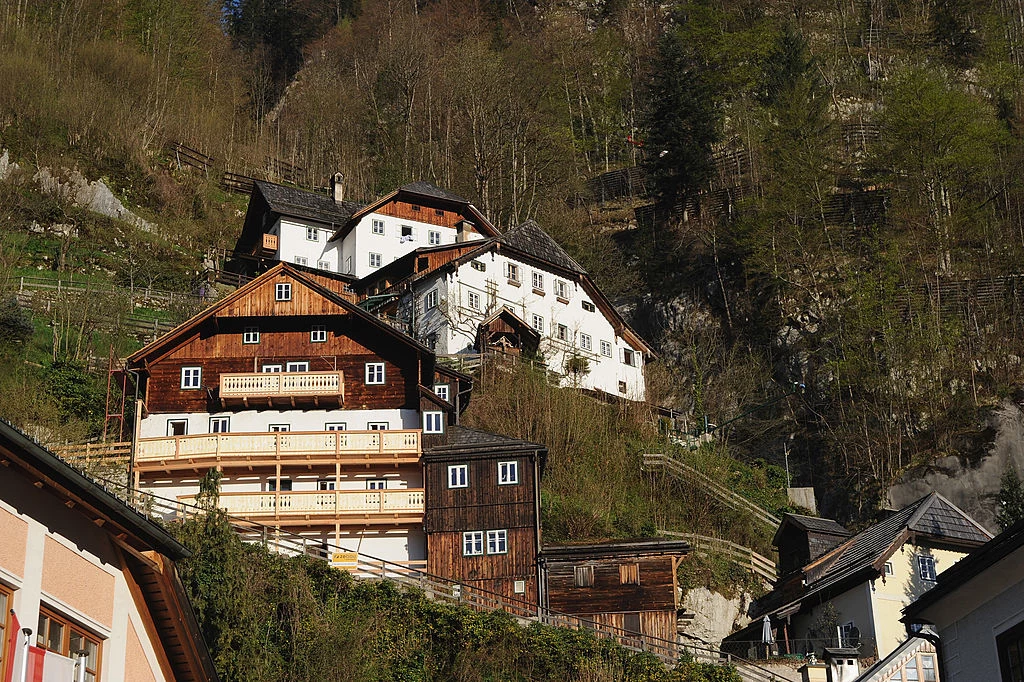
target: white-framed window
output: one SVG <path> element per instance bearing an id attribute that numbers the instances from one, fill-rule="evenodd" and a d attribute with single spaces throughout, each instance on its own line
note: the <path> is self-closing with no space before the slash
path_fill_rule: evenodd
<path id="1" fill-rule="evenodd" d="M 276 363 L 269 363 L 267 364 L 263 364 L 261 368 L 261 372 L 266 373 L 280 373 L 284 370 L 282 364 Z"/>
<path id="2" fill-rule="evenodd" d="M 290 432 L 290 424 L 270 424 L 268 427 L 268 432 Z"/>
<path id="3" fill-rule="evenodd" d="M 581 304 L 583 309 L 588 312 L 594 312 L 596 309 L 595 305 L 592 302 L 584 300 Z"/>
<path id="4" fill-rule="evenodd" d="M 441 245 L 441 231 L 430 230 L 428 233 L 428 245 Z"/>
<path id="5" fill-rule="evenodd" d="M 317 482 L 317 491 L 334 491 L 336 488 L 336 481 L 332 479 L 319 479 Z"/>
<path id="6" fill-rule="evenodd" d="M 209 418 L 209 433 L 228 433 L 230 429 L 230 417 L 226 416 L 218 416 Z"/>
<path id="7" fill-rule="evenodd" d="M 918 569 L 919 576 L 921 580 L 932 582 L 936 580 L 935 559 L 931 556 L 923 555 L 917 557 Z"/>
<path id="8" fill-rule="evenodd" d="M 543 291 L 544 289 L 544 276 L 542 272 L 532 271 L 532 288 L 536 290 Z"/>
<path id="9" fill-rule="evenodd" d="M 582 350 L 591 351 L 593 350 L 592 338 L 590 334 L 580 333 L 580 347 Z"/>
<path id="10" fill-rule="evenodd" d="M 325 260 L 318 260 L 317 267 L 321 270 L 331 270 L 329 261 Z"/>
<path id="11" fill-rule="evenodd" d="M 601 339 L 600 344 L 600 352 L 602 356 L 608 357 L 612 357 L 612 344 L 609 342 Z"/>
<path id="12" fill-rule="evenodd" d="M 520 284 L 520 273 L 518 264 L 512 263 L 505 263 L 505 273 L 507 278 L 510 283 L 516 284 Z"/>
<path id="13" fill-rule="evenodd" d="M 429 411 L 423 413 L 423 429 L 424 433 L 431 434 L 443 433 L 443 412 L 437 411 Z"/>
<path id="14" fill-rule="evenodd" d="M 463 556 L 475 556 L 484 554 L 483 535 L 483 531 L 471 531 L 463 533 Z"/>
<path id="15" fill-rule="evenodd" d="M 188 423 L 186 419 L 167 419 L 167 436 L 182 436 L 187 435 L 188 428 Z"/>
<path id="16" fill-rule="evenodd" d="M 296 256 L 294 260 L 295 264 L 304 266 L 308 265 L 308 258 L 303 256 Z"/>
<path id="17" fill-rule="evenodd" d="M 367 430 L 376 431 L 385 431 L 389 429 L 389 422 L 383 421 L 385 422 L 367 422 Z"/>
<path id="18" fill-rule="evenodd" d="M 562 324 L 558 324 L 556 330 L 556 335 L 558 339 L 562 341 L 567 342 L 571 341 L 571 337 L 569 329 L 566 325 Z"/>
<path id="19" fill-rule="evenodd" d="M 554 282 L 554 292 L 557 298 L 567 301 L 569 298 L 569 288 L 566 281 L 556 279 Z"/>
<path id="20" fill-rule="evenodd" d="M 367 484 L 366 489 L 369 490 L 387 490 L 387 479 L 367 479 L 366 484 Z"/>
<path id="21" fill-rule="evenodd" d="M 884 575 L 890 576 L 894 574 L 894 569 L 892 561 L 886 561 L 884 567 Z"/>
<path id="22" fill-rule="evenodd" d="M 414 239 L 414 230 L 412 226 L 408 225 L 400 225 L 400 237 L 402 241 L 410 241 Z"/>
<path id="23" fill-rule="evenodd" d="M 347 422 L 326 422 L 325 425 L 325 431 L 347 431 Z"/>
<path id="24" fill-rule="evenodd" d="M 413 204 L 414 205 L 410 205 L 410 209 L 415 212 L 421 211 L 421 207 L 422 206 Z"/>
<path id="25" fill-rule="evenodd" d="M 180 387 L 183 389 L 200 389 L 202 381 L 202 371 L 201 367 L 190 367 L 181 367 L 181 376 Z"/>
<path id="26" fill-rule="evenodd" d="M 243 344 L 258 344 L 260 340 L 259 328 L 255 326 L 244 327 L 243 338 Z"/>
<path id="27" fill-rule="evenodd" d="M 319 242 L 319 230 L 315 227 L 310 227 L 306 226 L 306 238 L 308 241 Z"/>
<path id="28" fill-rule="evenodd" d="M 382 263 L 382 254 L 370 252 L 369 255 L 369 266 L 375 268 L 381 267 Z"/>
<path id="29" fill-rule="evenodd" d="M 508 552 L 507 537 L 507 530 L 502 529 L 500 530 L 487 530 L 487 554 L 505 554 Z"/>
<path id="30" fill-rule="evenodd" d="M 447 469 L 448 475 L 448 488 L 464 488 L 468 487 L 468 465 L 449 465 Z"/>
<path id="31" fill-rule="evenodd" d="M 436 288 L 425 295 L 425 309 L 429 310 L 437 308 L 439 299 L 439 293 Z"/>
<path id="32" fill-rule="evenodd" d="M 629 366 L 635 367 L 639 367 L 639 358 L 640 354 L 636 351 L 627 348 L 623 350 L 623 363 Z"/>
<path id="33" fill-rule="evenodd" d="M 511 485 L 519 483 L 518 468 L 518 461 L 502 461 L 498 463 L 498 485 Z"/>
<path id="34" fill-rule="evenodd" d="M 486 272 L 486 263 L 479 261 L 475 260 L 471 261 L 471 265 L 472 269 L 482 272 Z"/>
<path id="35" fill-rule="evenodd" d="M 385 383 L 385 363 L 365 363 L 365 384 L 370 385 L 380 385 Z"/>
<path id="36" fill-rule="evenodd" d="M 275 301 L 290 301 L 292 296 L 292 287 L 291 283 L 277 283 L 275 286 Z"/>
<path id="37" fill-rule="evenodd" d="M 309 361 L 293 361 L 286 363 L 286 371 L 290 373 L 299 372 L 309 372 Z"/>
<path id="38" fill-rule="evenodd" d="M 325 325 L 312 325 L 310 335 L 310 342 L 317 343 L 327 342 L 327 331 Z"/>
<path id="39" fill-rule="evenodd" d="M 371 233 L 377 235 L 385 235 L 385 225 L 383 220 L 377 219 L 373 219 L 372 222 Z"/>
<path id="40" fill-rule="evenodd" d="M 433 388 L 435 394 L 441 399 L 446 401 L 450 401 L 450 388 L 449 384 L 435 384 Z"/>
<path id="41" fill-rule="evenodd" d="M 544 319 L 539 315 L 533 313 L 531 324 L 532 328 L 542 334 L 544 333 Z"/>
<path id="42" fill-rule="evenodd" d="M 467 305 L 469 309 L 477 311 L 481 310 L 481 295 L 477 292 L 469 291 L 467 294 Z"/>

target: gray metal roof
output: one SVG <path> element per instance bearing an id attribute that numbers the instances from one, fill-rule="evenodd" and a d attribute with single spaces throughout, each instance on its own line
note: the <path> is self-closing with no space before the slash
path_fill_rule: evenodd
<path id="1" fill-rule="evenodd" d="M 531 219 L 507 231 L 500 241 L 511 247 L 540 259 L 577 273 L 585 273 L 584 268 L 576 261 L 543 230 L 536 222 Z"/>
<path id="2" fill-rule="evenodd" d="M 399 192 L 406 192 L 453 202 L 466 203 L 470 203 L 467 199 L 447 190 L 441 188 L 429 182 L 420 180 L 399 187 Z"/>
<path id="3" fill-rule="evenodd" d="M 340 225 L 348 221 L 355 212 L 363 208 L 363 204 L 347 201 L 337 202 L 330 196 L 323 194 L 263 181 L 256 181 L 255 186 L 265 199 L 271 211 L 284 215 L 303 218 L 326 224 Z"/>
<path id="4" fill-rule="evenodd" d="M 848 536 L 853 534 L 849 530 L 834 520 L 790 513 L 786 513 L 783 518 L 790 521 L 799 527 L 808 531 Z"/>

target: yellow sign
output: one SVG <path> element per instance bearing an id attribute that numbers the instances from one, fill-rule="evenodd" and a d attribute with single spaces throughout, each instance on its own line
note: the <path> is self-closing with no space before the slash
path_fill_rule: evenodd
<path id="1" fill-rule="evenodd" d="M 343 565 L 347 566 L 349 565 L 353 566 L 358 564 L 358 553 L 354 552 L 334 552 L 331 556 L 331 565 Z"/>

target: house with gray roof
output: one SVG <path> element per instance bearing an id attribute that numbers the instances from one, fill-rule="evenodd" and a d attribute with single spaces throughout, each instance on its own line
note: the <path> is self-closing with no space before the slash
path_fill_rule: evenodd
<path id="1" fill-rule="evenodd" d="M 843 540 L 843 527 L 829 520 L 808 521 L 808 517 L 784 520 L 782 526 L 800 524 L 819 534 L 831 535 L 836 544 L 797 569 L 783 571 L 775 588 L 750 606 L 752 625 L 726 638 L 722 647 L 741 655 L 764 655 L 763 620 L 769 617 L 779 654 L 815 654 L 820 658 L 825 648 L 859 648 L 861 658 L 867 661 L 888 655 L 906 639 L 906 630 L 901 620 L 901 609 L 935 585 L 937 577 L 969 552 L 987 542 L 992 536 L 986 529 L 939 493 L 931 493 L 858 533 Z M 790 553 L 787 547 L 780 545 L 780 558 Z"/>

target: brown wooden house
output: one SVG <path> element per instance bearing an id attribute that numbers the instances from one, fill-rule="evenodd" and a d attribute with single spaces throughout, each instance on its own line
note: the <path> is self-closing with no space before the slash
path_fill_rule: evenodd
<path id="1" fill-rule="evenodd" d="M 577 617 L 579 626 L 614 630 L 625 644 L 643 644 L 665 656 L 674 656 L 679 606 L 677 568 L 690 549 L 689 543 L 682 541 L 637 540 L 545 547 L 539 557 L 543 588 L 541 599 L 542 606 L 550 611 Z"/>
<path id="2" fill-rule="evenodd" d="M 539 484 L 547 452 L 545 446 L 453 425 L 444 435 L 427 437 L 423 454 L 425 491 L 427 503 L 424 519 L 428 553 L 428 572 L 463 582 L 469 587 L 498 595 L 511 605 L 510 610 L 527 615 L 536 613 L 539 593 L 537 557 L 540 545 L 539 506 Z"/>

